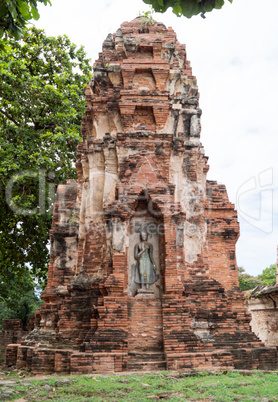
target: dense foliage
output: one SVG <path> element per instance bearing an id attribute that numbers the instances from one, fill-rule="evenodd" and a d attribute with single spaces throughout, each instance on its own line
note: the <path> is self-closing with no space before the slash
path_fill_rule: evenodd
<path id="1" fill-rule="evenodd" d="M 257 286 L 262 284 L 261 280 L 256 277 L 253 277 L 253 276 L 246 273 L 243 267 L 238 267 L 238 274 L 239 282 L 239 286 L 242 291 L 254 289 Z"/>
<path id="2" fill-rule="evenodd" d="M 40 16 L 37 7 L 38 3 L 42 3 L 46 5 L 51 4 L 50 0 L 0 0 L 0 39 L 4 36 L 10 36 L 18 39 L 23 36 L 24 29 L 26 24 L 29 20 L 33 19 L 37 20 Z"/>
<path id="3" fill-rule="evenodd" d="M 79 140 L 81 118 L 85 108 L 84 88 L 90 79 L 92 70 L 83 48 L 78 48 L 65 36 L 55 37 L 47 37 L 42 30 L 31 28 L 25 32 L 23 39 L 19 41 L 13 38 L 9 38 L 7 51 L 0 56 L 0 71 L 1 75 L 0 88 L 0 274 L 3 280 L 8 282 L 9 275 L 16 273 L 18 281 L 28 268 L 33 276 L 43 280 L 47 272 L 48 254 L 48 234 L 51 222 L 53 199 L 55 191 L 55 183 L 62 183 L 75 176 L 74 160 L 76 147 Z"/>
<path id="4" fill-rule="evenodd" d="M 267 285 L 267 286 L 276 284 L 276 272 L 277 268 L 276 264 L 273 264 L 269 267 L 265 268 L 262 273 L 263 274 L 258 275 L 258 279 L 261 280 L 263 285 Z"/>
<path id="5" fill-rule="evenodd" d="M 273 264 L 269 267 L 265 268 L 261 274 L 255 277 L 246 273 L 243 267 L 238 267 L 238 271 L 239 285 L 241 290 L 250 290 L 255 288 L 256 286 L 261 285 L 275 285 L 276 283 L 276 271 L 277 267 L 276 264 Z"/>
<path id="6" fill-rule="evenodd" d="M 221 9 L 224 4 L 224 0 L 142 0 L 147 4 L 151 5 L 153 9 L 157 12 L 164 13 L 168 8 L 172 8 L 172 11 L 178 16 L 184 16 L 190 19 L 194 15 L 201 14 L 202 17 L 205 18 L 205 13 L 213 10 L 214 9 Z M 232 4 L 233 0 L 227 0 Z"/>
<path id="7" fill-rule="evenodd" d="M 40 297 L 35 295 L 33 278 L 28 270 L 26 270 L 23 275 L 18 278 L 16 273 L 9 272 L 4 276 L 0 274 L 0 329 L 2 328 L 2 319 L 21 319 L 25 328 L 27 324 L 29 317 L 33 315 L 34 311 L 40 307 Z"/>

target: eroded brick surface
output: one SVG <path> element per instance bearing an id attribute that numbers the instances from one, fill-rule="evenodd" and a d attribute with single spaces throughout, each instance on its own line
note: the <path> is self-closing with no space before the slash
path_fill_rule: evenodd
<path id="1" fill-rule="evenodd" d="M 36 373 L 62 372 L 71 373 L 106 372 L 147 369 L 236 368 L 275 368 L 277 361 L 276 349 L 266 348 L 250 330 L 250 317 L 243 305 L 243 296 L 239 290 L 236 267 L 235 246 L 239 233 L 236 210 L 229 201 L 225 186 L 206 180 L 208 167 L 204 149 L 200 141 L 200 115 L 198 89 L 183 45 L 179 43 L 173 30 L 157 22 L 142 30 L 142 20 L 138 18 L 124 25 L 113 35 L 108 35 L 94 67 L 94 78 L 87 88 L 87 108 L 81 126 L 82 142 L 78 145 L 76 166 L 79 180 L 58 187 L 50 236 L 51 248 L 48 283 L 43 295 L 44 303 L 36 314 L 35 327 L 22 345 L 8 346 L 7 360 L 15 362 L 19 366 L 28 365 Z M 160 277 L 158 282 L 150 286 L 153 293 L 142 295 L 132 281 L 135 263 L 133 253 L 134 245 L 139 238 L 140 227 L 148 227 L 150 238 L 156 248 L 155 261 Z"/>
<path id="2" fill-rule="evenodd" d="M 7 345 L 14 343 L 20 342 L 26 336 L 27 332 L 25 330 L 24 332 L 22 321 L 19 319 L 3 319 L 2 326 L 2 331 L 0 331 L 0 359 L 3 360 L 5 359 Z M 30 322 L 30 327 L 27 329 L 31 330 L 32 328 L 32 322 Z"/>

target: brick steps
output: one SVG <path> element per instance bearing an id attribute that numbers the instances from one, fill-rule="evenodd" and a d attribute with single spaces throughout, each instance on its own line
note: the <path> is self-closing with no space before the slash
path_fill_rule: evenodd
<path id="1" fill-rule="evenodd" d="M 165 357 L 164 353 L 155 351 L 156 352 L 143 352 L 139 353 L 135 351 L 133 352 L 129 352 L 128 357 L 128 362 L 127 367 L 128 371 L 149 371 L 166 370 L 167 368 Z"/>
<path id="2" fill-rule="evenodd" d="M 148 360 L 163 360 L 165 359 L 165 355 L 164 352 L 160 351 L 129 351 L 128 354 L 129 359 L 133 359 Z"/>
<path id="3" fill-rule="evenodd" d="M 158 361 L 150 362 L 142 361 L 138 361 L 136 362 L 128 362 L 128 371 L 132 372 L 143 371 L 155 371 L 166 370 L 166 361 Z"/>

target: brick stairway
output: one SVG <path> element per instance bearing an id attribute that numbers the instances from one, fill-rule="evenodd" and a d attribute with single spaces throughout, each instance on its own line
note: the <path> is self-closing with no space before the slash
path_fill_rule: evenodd
<path id="1" fill-rule="evenodd" d="M 166 370 L 166 363 L 165 356 L 163 352 L 138 352 L 134 351 L 134 352 L 130 351 L 128 355 L 128 371 L 149 371 L 162 370 Z"/>
<path id="2" fill-rule="evenodd" d="M 161 300 L 153 297 L 147 298 L 134 298 L 130 299 L 128 304 L 129 310 L 129 328 L 128 351 L 128 371 L 143 371 L 162 370 L 166 369 L 166 362 L 163 350 L 162 321 Z"/>

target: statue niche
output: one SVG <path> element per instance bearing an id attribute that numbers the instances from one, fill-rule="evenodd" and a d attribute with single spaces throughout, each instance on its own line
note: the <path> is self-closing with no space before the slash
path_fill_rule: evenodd
<path id="1" fill-rule="evenodd" d="M 162 280 L 161 275 L 164 270 L 164 226 L 161 211 L 157 209 L 155 211 L 151 202 L 146 202 L 145 196 L 139 198 L 138 204 L 133 216 L 130 221 L 129 228 L 128 272 L 128 292 L 129 296 L 133 297 L 137 295 L 146 293 L 153 294 L 155 298 L 161 297 Z"/>
<path id="2" fill-rule="evenodd" d="M 141 289 L 149 289 L 150 285 L 154 283 L 159 279 L 159 275 L 156 272 L 156 267 L 153 258 L 153 245 L 147 242 L 148 238 L 148 233 L 143 230 L 140 234 L 140 242 L 135 245 L 134 250 L 134 257 L 137 261 L 135 273 L 134 278 L 134 282 L 141 285 Z"/>

